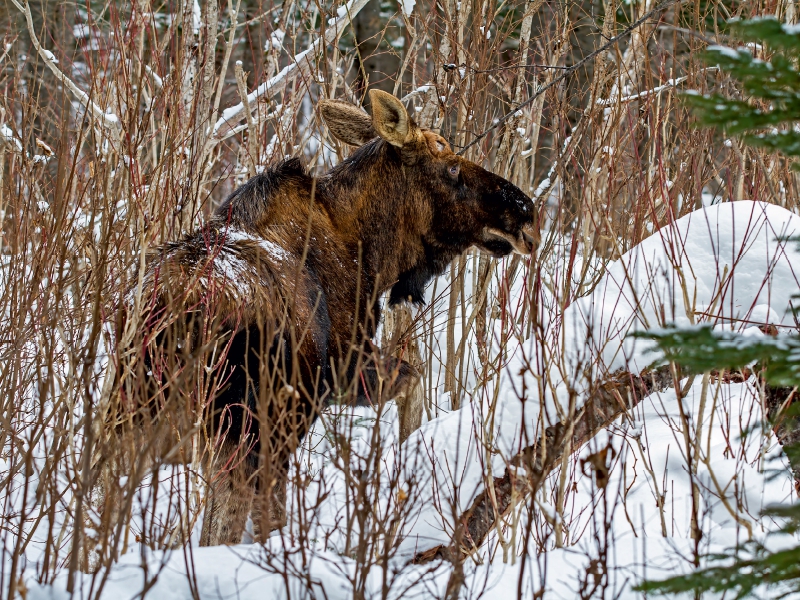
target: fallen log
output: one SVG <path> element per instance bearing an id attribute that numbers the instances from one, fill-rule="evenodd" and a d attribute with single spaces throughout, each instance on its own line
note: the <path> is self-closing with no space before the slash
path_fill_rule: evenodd
<path id="1" fill-rule="evenodd" d="M 475 551 L 485 540 L 497 521 L 507 515 L 515 503 L 536 493 L 544 480 L 561 461 L 566 447 L 576 452 L 602 429 L 610 425 L 615 419 L 651 394 L 671 387 L 681 376 L 673 372 L 668 365 L 636 374 L 624 371 L 618 371 L 599 383 L 589 395 L 585 403 L 577 412 L 573 422 L 571 440 L 568 440 L 568 425 L 560 422 L 545 429 L 544 450 L 539 442 L 526 448 L 515 457 L 502 476 L 494 478 L 492 495 L 486 489 L 476 497 L 471 507 L 460 517 L 460 529 L 453 544 L 436 546 L 418 553 L 411 561 L 416 564 L 423 564 L 440 558 L 456 564 L 465 556 Z M 524 475 L 516 476 L 518 467 L 524 468 Z"/>
<path id="2" fill-rule="evenodd" d="M 622 371 L 616 372 L 597 386 L 575 416 L 570 444 L 567 438 L 568 426 L 559 422 L 545 430 L 544 450 L 538 443 L 526 448 L 513 459 L 503 475 L 493 479 L 494 503 L 487 489 L 480 493 L 460 519 L 459 542 L 448 545 L 439 545 L 416 554 L 412 562 L 419 565 L 442 558 L 455 564 L 479 548 L 496 525 L 497 520 L 505 518 L 516 503 L 535 493 L 552 470 L 560 464 L 567 446 L 575 453 L 602 429 L 606 428 L 625 411 L 635 406 L 647 396 L 674 386 L 674 382 L 680 380 L 682 374 L 673 372 L 669 366 L 663 366 L 637 375 Z M 795 488 L 800 494 L 800 416 L 796 410 L 788 410 L 798 399 L 797 388 L 773 387 L 761 380 L 767 417 L 772 424 L 772 428 L 788 457 L 795 482 Z M 712 379 L 718 379 L 725 383 L 745 382 L 754 373 L 749 369 L 734 371 L 711 372 Z M 519 466 L 524 468 L 524 476 L 517 476 Z"/>
<path id="3" fill-rule="evenodd" d="M 759 388 L 763 395 L 764 406 L 767 419 L 771 425 L 772 430 L 787 456 L 794 481 L 795 491 L 800 495 L 800 413 L 797 406 L 798 394 L 798 387 L 780 387 L 769 385 L 763 377 L 763 371 L 744 368 L 737 371 L 726 370 L 719 372 L 712 372 L 712 379 L 717 378 L 725 383 L 743 383 L 755 374 L 759 377 L 758 382 Z M 769 329 L 765 329 L 764 334 L 777 335 Z"/>

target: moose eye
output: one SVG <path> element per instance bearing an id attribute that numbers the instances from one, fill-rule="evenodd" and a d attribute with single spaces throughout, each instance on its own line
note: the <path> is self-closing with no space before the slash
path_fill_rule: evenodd
<path id="1" fill-rule="evenodd" d="M 457 165 L 453 165 L 449 167 L 448 171 L 451 176 L 455 178 L 458 177 L 459 173 L 459 166 Z"/>

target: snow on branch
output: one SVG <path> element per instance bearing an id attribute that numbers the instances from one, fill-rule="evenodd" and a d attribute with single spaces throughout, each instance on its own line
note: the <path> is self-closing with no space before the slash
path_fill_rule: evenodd
<path id="1" fill-rule="evenodd" d="M 14 150 L 20 153 L 23 153 L 23 146 L 22 142 L 7 125 L 5 122 L 0 123 L 0 139 L 9 145 Z"/>
<path id="2" fill-rule="evenodd" d="M 324 36 L 317 37 L 307 49 L 294 56 L 292 62 L 271 78 L 261 84 L 253 91 L 246 96 L 247 105 L 253 106 L 264 96 L 271 96 L 282 91 L 290 77 L 300 73 L 307 73 L 313 66 L 312 60 L 321 49 L 323 44 L 331 44 L 335 42 L 350 22 L 366 4 L 368 0 L 351 0 L 337 9 L 337 17 L 329 19 Z M 241 120 L 245 111 L 245 103 L 241 102 L 224 110 L 213 128 L 213 133 L 216 137 L 219 130 L 227 124 L 234 126 Z"/>
<path id="3" fill-rule="evenodd" d="M 623 103 L 643 99 L 649 96 L 657 94 L 667 89 L 675 87 L 688 79 L 688 76 L 668 79 L 666 83 L 657 87 L 634 94 L 623 96 L 619 98 L 612 97 L 607 99 L 600 99 L 595 103 L 600 106 L 604 106 L 614 104 L 618 102 Z M 716 71 L 718 67 L 710 67 L 702 70 L 697 74 L 707 72 Z"/>
<path id="4" fill-rule="evenodd" d="M 572 134 L 564 140 L 562 151 L 558 157 L 553 163 L 547 175 L 538 185 L 532 196 L 533 200 L 546 199 L 556 184 L 558 179 L 557 171 L 569 160 L 582 137 L 587 123 L 586 119 L 582 118 L 573 130 Z"/>
<path id="5" fill-rule="evenodd" d="M 56 76 L 58 80 L 72 92 L 96 121 L 112 133 L 113 137 L 118 138 L 120 119 L 114 113 L 108 113 L 90 98 L 88 94 L 82 90 L 64 73 L 57 67 L 57 60 L 53 54 L 42 46 L 35 32 L 30 7 L 26 0 L 24 7 L 16 0 L 10 0 L 25 16 L 31 41 L 44 62 Z"/>
<path id="6" fill-rule="evenodd" d="M 149 65 L 143 64 L 144 68 L 147 73 L 151 76 L 156 86 L 159 90 L 163 88 L 163 80 Z"/>

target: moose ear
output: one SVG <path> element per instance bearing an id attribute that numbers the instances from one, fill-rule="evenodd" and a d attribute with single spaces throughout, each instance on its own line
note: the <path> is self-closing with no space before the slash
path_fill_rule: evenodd
<path id="1" fill-rule="evenodd" d="M 332 135 L 344 143 L 354 146 L 360 146 L 379 135 L 373 127 L 372 120 L 369 115 L 357 107 L 346 102 L 335 100 L 321 100 L 319 104 L 320 112 Z"/>
<path id="2" fill-rule="evenodd" d="M 372 123 L 379 136 L 394 146 L 403 147 L 410 139 L 414 125 L 402 103 L 395 96 L 380 90 L 374 89 L 369 92 L 373 116 Z"/>

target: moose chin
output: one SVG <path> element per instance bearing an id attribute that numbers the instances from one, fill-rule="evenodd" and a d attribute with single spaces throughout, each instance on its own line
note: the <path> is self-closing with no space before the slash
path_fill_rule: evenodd
<path id="1" fill-rule="evenodd" d="M 164 442 L 139 451 L 137 460 L 185 460 L 186 440 L 199 433 L 213 456 L 205 473 L 208 495 L 200 543 L 206 545 L 240 543 L 248 515 L 252 516 L 256 540 L 283 523 L 289 460 L 325 402 L 370 403 L 399 394 L 415 383 L 416 370 L 404 361 L 383 356 L 371 342 L 380 318 L 379 297 L 388 291 L 389 303 L 423 303 L 425 286 L 465 250 L 474 245 L 495 257 L 532 253 L 536 234 L 533 201 L 512 183 L 453 153 L 446 139 L 415 124 L 400 101 L 386 92 L 371 90 L 372 116 L 344 101 L 320 101 L 319 110 L 333 137 L 356 148 L 348 158 L 320 177 L 311 176 L 297 158 L 281 162 L 233 191 L 203 227 L 150 253 L 136 282 L 136 310 L 129 301 L 120 322 L 127 324 L 128 342 L 121 349 L 116 383 L 120 399 L 116 423 L 164 432 Z"/>

